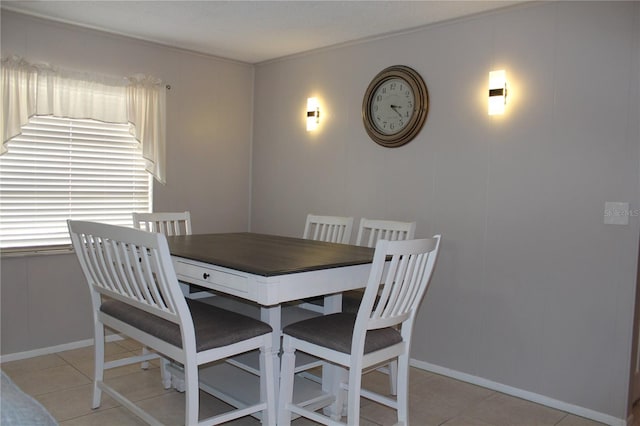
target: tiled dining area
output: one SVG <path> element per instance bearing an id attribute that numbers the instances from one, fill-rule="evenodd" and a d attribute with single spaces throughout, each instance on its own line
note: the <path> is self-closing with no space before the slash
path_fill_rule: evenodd
<path id="1" fill-rule="evenodd" d="M 450 378 L 411 368 L 410 377 L 410 423 L 417 426 L 444 425 L 450 426 L 525 425 L 593 426 L 600 423 Z M 94 410 L 90 408 L 92 388 L 93 364 L 93 347 L 86 347 L 42 356 L 4 363 L 0 366 L 22 390 L 34 397 L 45 406 L 62 426 L 80 425 L 107 426 L 117 425 L 122 426 L 145 424 L 104 394 L 100 409 Z M 184 423 L 184 394 L 171 389 L 165 391 L 160 380 L 159 365 L 156 361 L 146 370 L 141 370 L 138 364 L 114 369 L 106 373 L 106 381 L 167 425 L 179 425 Z M 370 401 L 363 400 L 360 425 L 365 426 L 390 425 L 395 421 L 394 411 Z M 106 343 L 107 359 L 116 358 L 128 352 L 139 354 L 140 345 L 131 339 Z M 228 409 L 226 404 L 205 393 L 200 392 L 201 416 L 209 416 Z M 388 388 L 388 377 L 376 371 L 365 375 L 364 384 L 381 392 Z M 228 423 L 235 425 L 259 425 L 258 421 L 250 416 Z M 311 420 L 297 419 L 291 424 L 298 425 L 316 425 Z"/>

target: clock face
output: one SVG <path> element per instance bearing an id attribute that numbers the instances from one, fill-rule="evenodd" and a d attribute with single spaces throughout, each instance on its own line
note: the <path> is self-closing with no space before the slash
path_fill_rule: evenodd
<path id="1" fill-rule="evenodd" d="M 414 112 L 414 96 L 412 88 L 404 80 L 397 78 L 392 78 L 382 82 L 374 92 L 370 108 L 370 112 L 375 128 L 381 133 L 387 135 L 395 134 L 403 130 L 409 123 Z"/>
<path id="2" fill-rule="evenodd" d="M 425 122 L 429 105 L 428 90 L 421 76 L 414 70 L 409 67 L 401 65 L 396 65 L 387 68 L 378 73 L 370 83 L 363 98 L 362 111 L 363 124 L 369 137 L 379 145 L 390 148 L 402 146 L 412 140 L 419 133 Z"/>

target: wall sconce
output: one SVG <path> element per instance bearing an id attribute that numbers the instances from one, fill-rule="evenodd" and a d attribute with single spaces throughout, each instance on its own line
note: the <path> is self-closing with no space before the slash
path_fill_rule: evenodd
<path id="1" fill-rule="evenodd" d="M 488 115 L 500 115 L 504 113 L 507 95 L 507 86 L 505 70 L 498 70 L 489 72 L 489 87 L 488 110 Z"/>
<path id="2" fill-rule="evenodd" d="M 313 131 L 317 129 L 319 123 L 319 119 L 320 113 L 319 106 L 317 98 L 307 98 L 307 110 L 306 131 Z"/>

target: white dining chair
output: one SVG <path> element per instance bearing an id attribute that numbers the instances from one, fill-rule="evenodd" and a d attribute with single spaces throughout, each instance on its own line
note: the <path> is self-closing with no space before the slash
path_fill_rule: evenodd
<path id="1" fill-rule="evenodd" d="M 415 234 L 416 222 L 408 222 L 389 220 L 369 219 L 363 217 L 360 221 L 356 241 L 356 245 L 371 247 L 375 247 L 378 240 L 383 239 L 392 241 L 413 239 Z"/>
<path id="2" fill-rule="evenodd" d="M 384 239 L 392 241 L 413 239 L 415 235 L 416 222 L 409 222 L 389 220 L 372 219 L 362 218 L 360 221 L 356 241 L 356 245 L 373 248 L 379 239 Z M 343 301 L 342 310 L 349 312 L 357 312 L 363 293 L 360 289 L 343 293 Z"/>
<path id="3" fill-rule="evenodd" d="M 348 380 L 335 385 L 331 395 L 325 395 L 325 406 L 335 402 L 335 413 L 341 413 L 345 401 L 343 389 L 347 391 L 347 425 L 358 425 L 360 420 L 360 397 L 365 397 L 396 410 L 398 425 L 408 425 L 408 387 L 409 359 L 413 327 L 416 315 L 430 281 L 439 252 L 441 236 L 437 235 L 429 239 L 398 241 L 379 240 L 376 245 L 374 257 L 364 296 L 357 314 L 344 312 L 316 317 L 288 325 L 283 330 L 283 350 L 281 372 L 278 417 L 278 426 L 288 426 L 293 413 L 325 425 L 340 425 L 338 414 L 333 417 L 325 417 L 319 410 L 322 400 L 318 397 L 302 402 L 293 402 L 296 351 L 303 352 L 348 369 Z M 362 388 L 362 370 L 393 360 L 398 360 L 398 391 L 395 399 Z"/>
<path id="4" fill-rule="evenodd" d="M 133 224 L 135 228 L 148 231 L 161 233 L 167 236 L 171 236 L 192 235 L 192 229 L 191 216 L 188 210 L 183 212 L 172 212 L 132 213 Z M 181 282 L 181 287 L 184 295 L 189 298 L 201 298 L 214 296 L 214 294 L 210 292 L 189 284 Z"/>
<path id="5" fill-rule="evenodd" d="M 182 365 L 186 384 L 185 425 L 213 425 L 261 412 L 263 425 L 275 425 L 275 357 L 271 356 L 272 328 L 261 321 L 209 305 L 197 300 L 185 299 L 179 287 L 165 235 L 123 227 L 90 222 L 67 221 L 73 246 L 88 284 L 93 310 L 95 341 L 95 368 L 92 407 L 97 409 L 101 404 L 102 391 L 149 424 L 160 424 L 155 418 L 104 381 L 104 370 L 155 358 L 161 355 Z M 199 421 L 199 366 L 257 349 L 260 349 L 260 401 L 244 408 L 236 409 Z M 105 326 L 127 336 L 157 352 L 105 362 Z"/>
<path id="6" fill-rule="evenodd" d="M 318 215 L 308 214 L 306 220 L 302 238 L 320 241 L 347 244 L 350 242 L 354 218 L 352 217 Z M 306 299 L 299 304 L 301 308 L 320 313 L 324 313 L 323 303 L 324 297 L 315 297 Z"/>
<path id="7" fill-rule="evenodd" d="M 169 236 L 189 235 L 192 234 L 192 227 L 190 213 L 188 210 L 183 212 L 174 212 L 132 213 L 133 225 L 135 228 L 152 232 L 157 232 Z"/>
<path id="8" fill-rule="evenodd" d="M 303 238 L 321 241 L 348 244 L 350 240 L 353 224 L 353 217 L 327 216 L 308 214 L 307 217 L 303 234 Z"/>
<path id="9" fill-rule="evenodd" d="M 393 241 L 414 239 L 415 234 L 416 222 L 411 222 L 361 218 L 356 240 L 356 245 L 370 247 L 374 247 L 378 240 L 384 239 Z M 356 313 L 360 305 L 363 295 L 363 290 L 353 290 L 342 293 L 342 311 Z M 394 360 L 386 366 L 376 369 L 379 371 L 389 375 L 390 395 L 397 395 L 397 362 Z"/>

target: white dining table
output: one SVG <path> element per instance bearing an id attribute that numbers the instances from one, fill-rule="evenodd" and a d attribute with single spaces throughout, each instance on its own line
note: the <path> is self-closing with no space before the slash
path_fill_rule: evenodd
<path id="1" fill-rule="evenodd" d="M 254 303 L 259 306 L 261 320 L 271 325 L 274 331 L 273 343 L 271 356 L 276 358 L 275 383 L 279 383 L 279 356 L 283 304 L 311 297 L 324 296 L 324 314 L 339 312 L 341 308 L 341 292 L 364 287 L 368 277 L 374 252 L 371 248 L 257 233 L 223 233 L 219 234 L 198 234 L 167 237 L 178 280 Z M 212 381 L 222 385 L 207 390 L 224 401 L 236 406 L 248 404 L 259 395 L 248 395 L 253 388 L 244 384 L 228 372 L 210 373 Z M 339 372 L 323 367 L 322 390 L 329 394 L 337 392 Z M 239 389 L 233 391 L 234 383 Z"/>

